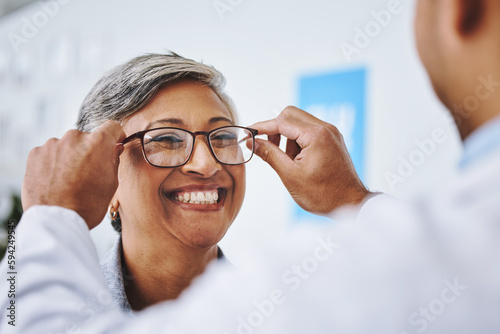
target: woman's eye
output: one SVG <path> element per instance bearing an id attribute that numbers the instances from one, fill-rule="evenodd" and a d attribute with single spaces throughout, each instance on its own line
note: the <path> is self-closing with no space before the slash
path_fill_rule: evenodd
<path id="1" fill-rule="evenodd" d="M 237 140 L 237 135 L 233 133 L 217 133 L 216 135 L 212 137 L 212 141 L 232 141 Z"/>
<path id="2" fill-rule="evenodd" d="M 183 141 L 184 140 L 176 136 L 168 135 L 161 135 L 163 136 L 158 136 L 151 139 L 152 143 L 153 142 L 170 143 L 173 144 L 182 143 Z"/>

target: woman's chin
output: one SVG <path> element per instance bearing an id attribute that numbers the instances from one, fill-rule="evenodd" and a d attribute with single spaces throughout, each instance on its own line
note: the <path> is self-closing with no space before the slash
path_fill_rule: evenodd
<path id="1" fill-rule="evenodd" d="M 217 244 L 222 238 L 225 234 L 227 230 L 220 226 L 215 227 L 215 226 L 207 221 L 201 221 L 204 223 L 201 225 L 196 224 L 188 226 L 184 225 L 182 230 L 177 230 L 177 232 L 172 231 L 182 243 L 192 248 L 199 249 L 209 248 Z"/>
<path id="2" fill-rule="evenodd" d="M 196 235 L 191 235 L 188 239 L 184 241 L 184 243 L 193 248 L 199 249 L 203 249 L 212 247 L 216 245 L 222 238 L 218 236 Z"/>
<path id="3" fill-rule="evenodd" d="M 227 231 L 231 224 L 230 222 L 234 219 L 227 211 L 225 207 L 214 210 L 191 210 L 175 204 L 170 203 L 165 208 L 168 215 L 163 220 L 167 231 L 183 243 L 189 247 L 198 249 L 207 248 L 215 245 L 220 241 Z"/>

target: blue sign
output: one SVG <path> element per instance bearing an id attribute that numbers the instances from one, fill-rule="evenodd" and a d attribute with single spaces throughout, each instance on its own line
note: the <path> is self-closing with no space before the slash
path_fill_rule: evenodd
<path id="1" fill-rule="evenodd" d="M 336 126 L 342 134 L 354 165 L 358 174 L 362 180 L 364 176 L 365 148 L 365 123 L 366 101 L 366 83 L 367 71 L 364 67 L 359 69 L 349 70 L 302 77 L 299 82 L 299 107 L 320 119 Z M 298 222 L 305 221 L 319 221 L 325 219 L 308 213 L 294 203 L 295 218 Z"/>

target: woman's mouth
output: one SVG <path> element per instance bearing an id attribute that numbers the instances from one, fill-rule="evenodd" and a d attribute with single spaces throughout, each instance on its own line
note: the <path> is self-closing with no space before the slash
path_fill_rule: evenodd
<path id="1" fill-rule="evenodd" d="M 167 194 L 167 198 L 168 198 L 175 203 L 186 209 L 192 209 L 196 210 L 207 209 L 209 210 L 222 209 L 227 192 L 226 188 L 213 188 L 211 189 L 179 189 L 175 191 L 171 192 Z"/>
<path id="2" fill-rule="evenodd" d="M 194 204 L 214 204 L 218 202 L 219 196 L 218 191 L 194 191 L 188 192 L 179 193 L 176 195 L 171 197 L 172 200 L 179 202 Z"/>

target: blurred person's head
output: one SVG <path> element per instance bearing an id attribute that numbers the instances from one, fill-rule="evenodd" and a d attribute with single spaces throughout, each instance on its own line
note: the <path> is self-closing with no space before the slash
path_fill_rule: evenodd
<path id="1" fill-rule="evenodd" d="M 415 24 L 417 44 L 420 57 L 429 74 L 433 87 L 440 99 L 452 113 L 458 126 L 463 139 L 478 127 L 497 115 L 500 111 L 498 107 L 500 102 L 500 2 L 496 0 L 418 0 Z"/>
<path id="2" fill-rule="evenodd" d="M 204 136 L 196 136 L 192 155 L 183 166 L 172 168 L 160 168 L 148 163 L 143 155 L 141 139 L 133 140 L 125 145 L 125 149 L 120 157 L 119 174 L 119 186 L 110 204 L 111 208 L 119 213 L 121 225 L 114 228 L 121 229 L 124 246 L 127 242 L 132 247 L 142 248 L 175 245 L 185 249 L 205 249 L 217 244 L 224 235 L 240 210 L 245 192 L 245 165 L 230 166 L 219 163 L 214 157 Z M 114 120 L 121 123 L 127 136 L 149 129 L 164 127 L 175 127 L 193 132 L 208 131 L 221 127 L 236 124 L 237 118 L 232 102 L 223 91 L 225 80 L 221 73 L 209 66 L 172 54 L 151 54 L 136 58 L 110 71 L 95 85 L 83 102 L 77 127 L 84 131 L 91 131 L 107 120 Z M 197 203 L 183 201 L 181 195 L 194 194 L 199 197 Z M 215 193 L 219 197 L 214 201 Z"/>

